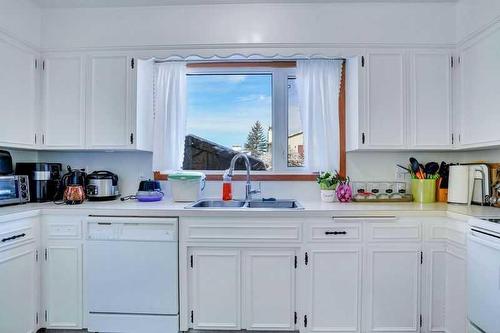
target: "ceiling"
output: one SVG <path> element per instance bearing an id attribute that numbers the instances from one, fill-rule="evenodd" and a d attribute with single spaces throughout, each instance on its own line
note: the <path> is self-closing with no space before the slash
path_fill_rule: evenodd
<path id="1" fill-rule="evenodd" d="M 395 2 L 404 3 L 427 2 L 455 2 L 458 0 L 32 0 L 43 8 L 72 8 L 95 7 L 120 7 L 143 6 L 185 5 L 223 4 L 248 3 L 323 3 L 346 2 L 365 2 L 369 3 L 378 2 Z"/>

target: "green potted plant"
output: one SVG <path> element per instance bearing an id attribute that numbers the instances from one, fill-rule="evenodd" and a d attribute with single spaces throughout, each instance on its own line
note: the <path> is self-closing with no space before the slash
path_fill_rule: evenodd
<path id="1" fill-rule="evenodd" d="M 317 182 L 320 187 L 321 197 L 322 201 L 327 202 L 334 202 L 336 199 L 336 188 L 339 183 L 340 179 L 340 175 L 336 172 L 331 172 L 326 172 L 321 173 L 317 178 Z"/>

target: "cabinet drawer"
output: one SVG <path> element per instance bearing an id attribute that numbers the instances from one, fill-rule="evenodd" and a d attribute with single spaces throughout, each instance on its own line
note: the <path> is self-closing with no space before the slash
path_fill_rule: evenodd
<path id="1" fill-rule="evenodd" d="M 379 241 L 419 241 L 421 238 L 421 230 L 419 222 L 411 223 L 400 223 L 394 222 L 392 223 L 366 223 L 367 240 L 376 242 Z"/>
<path id="2" fill-rule="evenodd" d="M 301 230 L 299 225 L 292 224 L 268 225 L 243 224 L 235 225 L 223 224 L 197 225 L 194 224 L 187 226 L 187 240 L 192 241 L 261 241 L 301 241 Z"/>
<path id="3" fill-rule="evenodd" d="M 22 219 L 14 220 L 0 224 L 0 251 L 5 248 L 10 248 L 13 246 L 23 244 L 34 240 L 33 224 L 36 220 L 36 218 L 24 218 Z"/>
<path id="4" fill-rule="evenodd" d="M 78 218 L 65 216 L 45 216 L 44 219 L 45 225 L 44 225 L 46 237 L 49 239 L 81 239 L 82 235 L 82 220 L 79 216 Z"/>
<path id="5" fill-rule="evenodd" d="M 359 224 L 342 224 L 334 223 L 336 224 L 329 223 L 331 224 L 312 225 L 308 227 L 308 233 L 309 241 L 325 241 L 329 242 L 342 241 L 361 241 L 361 228 Z"/>

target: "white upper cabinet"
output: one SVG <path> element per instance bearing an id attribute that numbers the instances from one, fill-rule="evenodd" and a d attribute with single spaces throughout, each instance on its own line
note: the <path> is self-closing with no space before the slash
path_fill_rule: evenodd
<path id="1" fill-rule="evenodd" d="M 53 149 L 56 148 L 66 149 L 71 148 L 84 148 L 85 142 L 85 84 L 84 57 L 79 55 L 69 56 L 61 56 L 47 57 L 43 63 L 43 111 L 42 132 L 41 137 L 38 143 L 44 147 Z"/>
<path id="2" fill-rule="evenodd" d="M 0 114 L 1 118 L 0 125 L 0 146 L 27 148 L 32 148 L 35 144 L 35 136 L 38 124 L 37 78 L 38 74 L 36 67 L 37 58 L 33 52 L 21 46 L 14 45 L 0 39 Z"/>
<path id="3" fill-rule="evenodd" d="M 419 51 L 412 52 L 410 64 L 411 69 L 410 94 L 411 112 L 410 119 L 411 147 L 416 148 L 447 148 L 451 146 L 452 142 L 452 122 L 451 89 L 452 85 L 451 80 L 451 54 L 447 51 Z"/>
<path id="4" fill-rule="evenodd" d="M 132 149 L 152 151 L 153 110 L 153 60 L 140 60 L 125 56 L 91 56 L 89 60 L 87 90 L 86 121 L 86 144 L 89 149 Z"/>
<path id="5" fill-rule="evenodd" d="M 131 67 L 131 60 L 126 56 L 92 56 L 89 60 L 89 74 L 88 89 L 87 112 L 87 146 L 90 148 L 130 148 L 133 144 L 133 137 L 134 133 L 131 130 L 131 121 L 130 98 L 129 79 Z"/>
<path id="6" fill-rule="evenodd" d="M 406 80 L 406 51 L 400 50 L 372 50 L 367 53 L 366 64 L 367 70 L 366 81 L 367 85 L 366 104 L 366 111 L 364 119 L 365 125 L 365 131 L 362 133 L 364 144 L 363 148 L 398 149 L 404 148 L 406 144 L 406 123 L 407 119 Z"/>
<path id="7" fill-rule="evenodd" d="M 347 150 L 367 150 L 452 149 L 452 133 L 453 127 L 451 54 L 450 50 L 422 49 L 409 50 L 385 49 L 383 50 L 369 50 L 362 61 L 347 61 L 346 80 L 346 102 Z"/>
<path id="8" fill-rule="evenodd" d="M 500 132 L 498 128 L 500 121 L 500 29 L 496 29 L 492 32 L 479 36 L 465 45 L 461 50 L 459 67 L 461 79 L 461 97 L 460 101 L 461 109 L 461 145 L 467 147 L 473 147 L 496 146 L 500 145 Z"/>

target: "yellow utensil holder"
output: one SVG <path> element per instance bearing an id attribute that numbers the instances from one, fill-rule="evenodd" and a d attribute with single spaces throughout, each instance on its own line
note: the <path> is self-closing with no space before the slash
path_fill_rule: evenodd
<path id="1" fill-rule="evenodd" d="M 413 197 L 415 202 L 422 203 L 431 203 L 435 202 L 436 198 L 436 179 L 411 179 L 411 188 Z"/>

